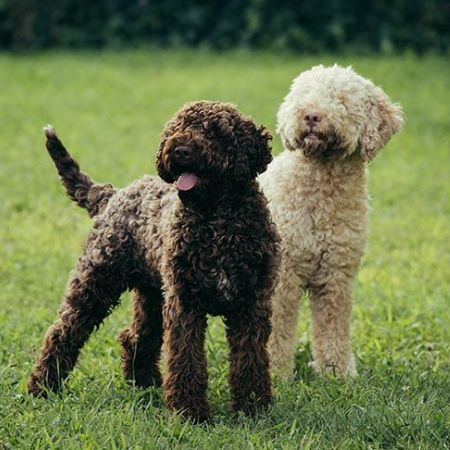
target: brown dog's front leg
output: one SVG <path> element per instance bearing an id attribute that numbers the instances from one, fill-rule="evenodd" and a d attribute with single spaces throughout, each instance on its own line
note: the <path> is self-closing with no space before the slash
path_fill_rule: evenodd
<path id="1" fill-rule="evenodd" d="M 242 411 L 246 414 L 253 414 L 258 408 L 266 409 L 271 400 L 271 382 L 269 368 L 269 361 L 267 349 L 267 343 L 270 333 L 270 312 L 265 307 L 235 314 L 226 318 L 227 336 L 230 348 L 230 370 L 229 381 L 232 399 L 232 408 L 236 411 Z"/>
<path id="2" fill-rule="evenodd" d="M 204 348 L 205 333 L 207 322 L 205 313 L 185 308 L 177 296 L 167 299 L 164 311 L 164 325 L 165 333 L 164 338 L 167 354 L 167 372 L 163 383 L 165 403 L 170 410 L 176 410 L 185 418 L 191 419 L 195 422 L 211 422 L 211 417 L 207 397 L 207 363 Z"/>

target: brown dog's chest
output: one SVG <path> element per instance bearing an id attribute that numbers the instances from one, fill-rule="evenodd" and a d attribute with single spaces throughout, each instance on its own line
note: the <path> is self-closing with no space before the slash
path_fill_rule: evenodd
<path id="1" fill-rule="evenodd" d="M 172 247 L 168 254 L 169 258 L 168 263 L 173 269 L 176 285 L 180 287 L 182 301 L 194 304 L 211 315 L 222 315 L 246 303 L 253 301 L 255 287 L 261 279 L 267 259 L 267 254 L 262 243 L 263 237 L 257 235 L 254 230 L 242 223 L 231 223 L 221 219 L 205 222 L 197 221 L 193 224 L 185 224 L 174 233 L 174 238 Z"/>

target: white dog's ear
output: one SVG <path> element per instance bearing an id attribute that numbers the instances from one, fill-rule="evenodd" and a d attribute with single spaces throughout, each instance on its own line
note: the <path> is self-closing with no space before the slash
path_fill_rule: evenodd
<path id="1" fill-rule="evenodd" d="M 290 141 L 288 137 L 286 132 L 289 128 L 289 120 L 295 113 L 293 110 L 292 106 L 294 103 L 291 99 L 291 94 L 296 78 L 291 87 L 290 93 L 286 96 L 281 104 L 277 113 L 277 125 L 276 132 L 279 134 L 284 147 L 289 150 L 294 151 L 295 149 L 293 145 Z"/>
<path id="2" fill-rule="evenodd" d="M 373 159 L 381 148 L 388 142 L 391 136 L 400 130 L 404 122 L 404 117 L 401 105 L 392 103 L 388 96 L 379 87 L 373 86 L 369 101 L 368 119 L 365 128 L 362 133 L 360 143 L 362 157 L 365 161 L 369 161 Z"/>
<path id="3" fill-rule="evenodd" d="M 289 150 L 294 152 L 295 148 L 286 136 L 285 130 L 284 127 L 278 126 L 276 131 L 279 134 L 284 147 Z"/>

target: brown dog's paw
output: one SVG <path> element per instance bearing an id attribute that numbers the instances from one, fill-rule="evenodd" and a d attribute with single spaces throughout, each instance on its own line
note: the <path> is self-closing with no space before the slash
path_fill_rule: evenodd
<path id="1" fill-rule="evenodd" d="M 48 393 L 47 389 L 39 378 L 34 375 L 31 375 L 27 383 L 28 393 L 35 397 L 42 398 L 46 398 L 48 397 Z"/>
<path id="2" fill-rule="evenodd" d="M 192 410 L 190 411 L 183 411 L 179 413 L 181 417 L 185 420 L 189 420 L 191 421 L 195 424 L 199 424 L 212 425 L 213 423 L 213 418 L 210 412 L 209 411 L 199 410 Z"/>
<path id="3" fill-rule="evenodd" d="M 137 353 L 138 336 L 131 333 L 130 329 L 127 328 L 119 334 L 119 341 L 122 347 L 121 356 L 121 364 L 125 379 L 128 383 L 136 387 L 142 388 L 155 387 L 161 387 L 162 383 L 162 377 L 157 362 L 149 363 L 149 355 L 147 354 L 142 355 Z"/>

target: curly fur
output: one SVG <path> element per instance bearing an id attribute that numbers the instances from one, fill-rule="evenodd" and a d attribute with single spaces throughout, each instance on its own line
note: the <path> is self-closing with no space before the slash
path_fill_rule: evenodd
<path id="1" fill-rule="evenodd" d="M 317 66 L 298 75 L 278 111 L 278 131 L 287 150 L 275 159 L 259 180 L 268 199 L 272 214 L 282 238 L 282 258 L 279 281 L 273 299 L 272 334 L 269 341 L 272 367 L 277 374 L 286 375 L 292 368 L 299 300 L 305 290 L 309 290 L 312 315 L 313 357 L 312 367 L 318 371 L 353 376 L 357 374 L 350 341 L 350 319 L 352 303 L 352 283 L 357 273 L 366 242 L 368 219 L 368 199 L 366 175 L 366 165 L 402 126 L 403 118 L 400 106 L 392 103 L 384 92 L 370 81 L 356 74 L 350 67 L 344 68 L 335 65 L 331 67 Z M 308 120 L 308 114 L 322 119 L 312 125 Z"/>
<path id="2" fill-rule="evenodd" d="M 210 420 L 210 412 L 207 400 L 207 375 L 204 342 L 208 314 L 224 316 L 230 348 L 230 383 L 233 409 L 251 413 L 258 407 L 266 407 L 272 397 L 266 344 L 270 333 L 270 296 L 273 290 L 278 263 L 279 238 L 262 193 L 255 179 L 271 161 L 270 144 L 271 136 L 264 127 L 256 127 L 252 120 L 240 114 L 233 105 L 214 102 L 196 102 L 184 106 L 165 127 L 157 156 L 157 170 L 164 182 L 155 177 L 146 176 L 124 189 L 116 190 L 110 185 L 97 185 L 81 172 L 51 128 L 46 128 L 47 146 L 70 197 L 87 210 L 94 220 L 93 228 L 67 286 L 59 320 L 47 330 L 40 355 L 28 383 L 30 394 L 45 395 L 46 389 L 57 391 L 76 363 L 81 349 L 91 333 L 119 302 L 120 293 L 130 288 L 134 293 L 134 317 L 131 325 L 120 334 L 123 370 L 126 378 L 139 386 L 160 385 L 159 359 L 163 340 L 167 353 L 167 372 L 162 382 L 167 406 L 196 421 Z M 179 145 L 189 146 L 195 156 L 188 169 L 200 178 L 200 184 L 190 191 L 178 191 L 172 184 L 185 168 L 174 163 L 173 152 Z"/>

